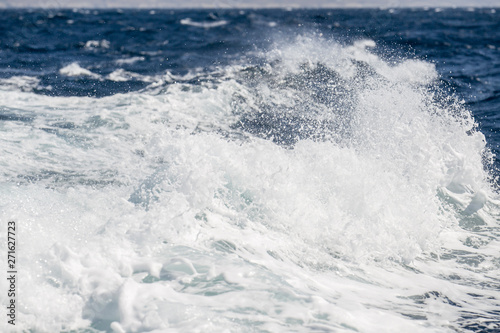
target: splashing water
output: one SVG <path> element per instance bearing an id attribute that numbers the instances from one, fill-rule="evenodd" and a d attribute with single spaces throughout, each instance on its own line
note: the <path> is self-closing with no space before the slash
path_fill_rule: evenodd
<path id="1" fill-rule="evenodd" d="M 174 78 L 168 74 L 141 91 L 99 98 L 79 97 L 52 97 L 4 88 L 0 93 L 2 102 L 1 143 L 2 186 L 0 190 L 3 219 L 18 220 L 20 245 L 19 328 L 39 332 L 71 331 L 144 332 L 154 331 L 227 332 L 301 331 L 346 332 L 450 332 L 478 328 L 493 331 L 499 327 L 499 198 L 490 184 L 488 168 L 491 155 L 468 110 L 456 99 L 443 93 L 434 64 L 413 59 L 390 62 L 371 50 L 377 45 L 371 40 L 361 40 L 346 46 L 316 36 L 302 35 L 290 43 L 278 43 L 254 63 L 228 66 L 212 72 L 192 73 Z"/>

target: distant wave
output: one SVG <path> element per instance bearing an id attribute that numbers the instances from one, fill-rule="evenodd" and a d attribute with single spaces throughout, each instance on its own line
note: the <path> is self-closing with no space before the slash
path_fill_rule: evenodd
<path id="1" fill-rule="evenodd" d="M 121 59 L 115 60 L 115 63 L 119 65 L 128 64 L 133 64 L 140 61 L 144 61 L 145 59 L 145 58 L 141 56 L 138 56 L 129 58 L 123 59 Z"/>
<path id="2" fill-rule="evenodd" d="M 219 27 L 228 24 L 228 21 L 224 20 L 209 22 L 205 21 L 201 22 L 197 22 L 193 21 L 189 18 L 185 18 L 180 21 L 181 25 L 186 25 L 203 28 L 209 29 L 210 28 Z"/>
<path id="3" fill-rule="evenodd" d="M 118 69 L 110 73 L 106 78 L 106 79 L 117 82 L 124 82 L 132 80 L 137 80 L 145 82 L 154 82 L 156 79 L 153 77 L 141 75 L 133 72 L 126 71 L 122 69 Z"/>
<path id="4" fill-rule="evenodd" d="M 108 49 L 110 45 L 110 42 L 107 40 L 103 40 L 99 41 L 95 40 L 90 40 L 85 43 L 85 49 L 92 49 L 101 48 Z"/>

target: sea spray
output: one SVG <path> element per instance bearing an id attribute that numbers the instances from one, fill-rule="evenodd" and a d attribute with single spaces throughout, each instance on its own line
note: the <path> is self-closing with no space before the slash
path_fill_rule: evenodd
<path id="1" fill-rule="evenodd" d="M 232 64 L 209 70 L 151 76 L 156 81 L 141 90 L 104 97 L 56 97 L 15 88 L 8 82 L 0 92 L 2 103 L 1 143 L 2 186 L 0 190 L 3 218 L 15 219 L 19 228 L 21 275 L 19 286 L 18 327 L 38 332 L 77 331 L 141 332 L 167 330 L 211 332 L 230 331 L 378 331 L 447 332 L 470 327 L 493 327 L 498 321 L 498 231 L 499 201 L 485 171 L 486 142 L 468 110 L 452 96 L 444 99 L 435 65 L 422 60 L 403 58 L 391 63 L 375 52 L 377 42 L 365 39 L 344 45 L 319 36 L 302 34 L 291 42 L 273 44 L 251 64 Z M 203 29 L 224 28 L 228 23 Z"/>

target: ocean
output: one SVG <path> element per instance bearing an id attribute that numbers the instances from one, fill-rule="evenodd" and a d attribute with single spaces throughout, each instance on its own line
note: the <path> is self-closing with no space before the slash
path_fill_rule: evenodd
<path id="1" fill-rule="evenodd" d="M 500 197 L 499 193 L 500 145 L 500 8 L 398 9 L 214 9 L 168 10 L 16 9 L 0 11 L 0 243 L 2 247 L 0 298 L 3 310 L 0 327 L 3 332 L 463 332 L 500 332 Z"/>

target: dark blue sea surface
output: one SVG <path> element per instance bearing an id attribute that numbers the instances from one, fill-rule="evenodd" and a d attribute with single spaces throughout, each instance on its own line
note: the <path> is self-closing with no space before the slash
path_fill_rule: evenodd
<path id="1" fill-rule="evenodd" d="M 160 332 L 168 329 L 181 332 L 500 332 L 500 208 L 498 172 L 500 168 L 500 9 L 394 9 L 202 9 L 182 10 L 150 9 L 8 9 L 0 12 L 0 223 L 15 219 L 20 227 L 19 328 L 32 332 Z"/>

